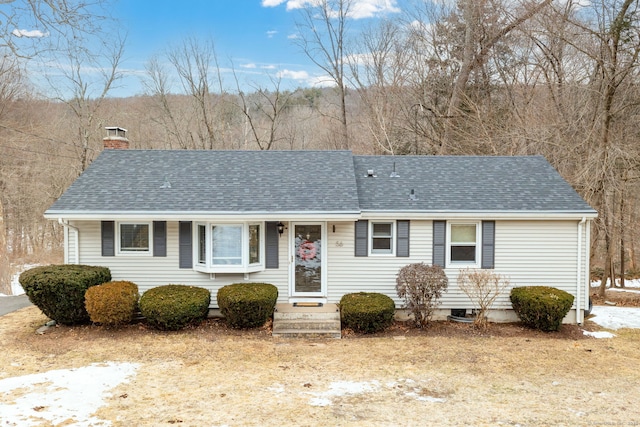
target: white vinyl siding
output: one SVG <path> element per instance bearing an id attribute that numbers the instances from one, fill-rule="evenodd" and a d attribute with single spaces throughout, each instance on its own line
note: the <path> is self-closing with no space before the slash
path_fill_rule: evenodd
<path id="1" fill-rule="evenodd" d="M 288 294 L 288 250 L 286 234 L 279 240 L 279 269 L 269 269 L 254 273 L 247 273 L 248 281 L 243 273 L 219 273 L 214 275 L 198 272 L 191 269 L 179 269 L 178 236 L 178 221 L 167 221 L 167 256 L 162 258 L 154 257 L 101 257 L 100 221 L 78 221 L 71 224 L 80 228 L 80 240 L 81 254 L 79 264 L 97 265 L 110 267 L 113 280 L 128 280 L 137 284 L 141 292 L 157 286 L 169 284 L 181 284 L 198 286 L 211 290 L 211 307 L 217 307 L 217 292 L 221 287 L 232 283 L 245 282 L 261 282 L 270 283 L 278 287 L 279 295 L 278 302 L 287 302 Z"/>
<path id="2" fill-rule="evenodd" d="M 395 279 L 399 269 L 407 264 L 415 262 L 430 262 L 432 249 L 431 245 L 432 225 L 431 221 L 420 221 L 412 220 L 410 224 L 410 257 L 380 256 L 354 257 L 355 247 L 354 222 L 344 222 L 328 223 L 327 246 L 327 278 L 328 302 L 338 302 L 344 294 L 355 292 L 379 292 L 390 296 L 399 308 L 401 304 L 395 289 Z M 335 232 L 332 231 L 335 224 Z"/>
<path id="3" fill-rule="evenodd" d="M 77 255 L 76 241 L 77 235 L 77 231 L 69 227 L 64 227 L 64 237 L 65 241 L 64 248 L 64 262 L 71 264 L 75 262 Z"/>
<path id="4" fill-rule="evenodd" d="M 552 286 L 576 295 L 577 279 L 577 237 L 578 221 L 495 221 L 495 269 L 490 271 L 506 276 L 513 286 L 537 285 Z M 337 303 L 344 294 L 354 292 L 379 292 L 389 295 L 399 308 L 403 302 L 396 296 L 395 281 L 398 270 L 407 264 L 420 262 L 431 263 L 432 255 L 432 221 L 411 220 L 410 258 L 385 257 L 354 257 L 354 224 L 336 223 L 336 232 L 328 232 L 328 300 Z M 469 299 L 457 286 L 456 281 L 460 268 L 446 268 L 445 272 L 449 278 L 449 289 L 441 300 L 440 309 L 463 308 L 474 308 Z M 510 308 L 509 290 L 493 304 L 496 309 Z M 587 274 L 586 237 L 583 231 L 582 260 L 582 270 Z"/>
<path id="5" fill-rule="evenodd" d="M 537 285 L 553 286 L 576 295 L 578 275 L 578 221 L 512 221 L 502 220 L 495 223 L 495 272 L 508 277 L 512 286 Z M 247 281 L 272 283 L 279 288 L 278 302 L 289 302 L 289 270 L 290 260 L 288 230 L 278 239 L 279 268 L 250 273 L 245 281 L 245 274 L 211 274 L 178 268 L 178 221 L 167 221 L 167 256 L 162 258 L 146 257 L 101 257 L 100 222 L 75 221 L 70 224 L 80 229 L 81 264 L 102 265 L 110 268 L 114 280 L 130 280 L 137 284 L 141 291 L 157 286 L 173 283 L 200 286 L 211 290 L 212 306 L 217 306 L 216 295 L 219 288 L 228 284 Z M 412 220 L 410 226 L 410 257 L 354 257 L 354 222 L 327 222 L 326 250 L 327 302 L 338 302 L 344 294 L 355 292 L 379 292 L 390 296 L 400 308 L 403 302 L 396 295 L 395 281 L 398 270 L 407 264 L 421 262 L 432 263 L 432 220 Z M 442 299 L 439 309 L 474 308 L 467 296 L 457 288 L 456 281 L 459 268 L 446 268 L 449 279 L 449 289 Z M 583 257 L 580 263 L 581 280 L 585 288 L 580 302 L 584 308 L 588 295 L 588 221 L 583 228 L 581 250 Z M 510 308 L 509 290 L 495 302 L 494 309 Z M 67 256 L 69 262 L 73 262 L 74 241 L 72 229 L 69 233 Z"/>

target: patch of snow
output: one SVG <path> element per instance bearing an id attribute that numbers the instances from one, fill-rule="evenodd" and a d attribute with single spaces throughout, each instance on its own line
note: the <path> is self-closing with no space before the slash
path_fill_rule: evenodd
<path id="1" fill-rule="evenodd" d="M 336 382 L 332 382 L 329 387 L 329 390 L 319 393 L 308 393 L 317 396 L 309 401 L 310 405 L 315 406 L 328 406 L 332 404 L 331 398 L 336 397 L 340 397 L 346 395 L 353 395 L 373 392 L 379 389 L 379 384 L 377 381 L 365 382 L 340 381 Z"/>
<path id="2" fill-rule="evenodd" d="M 26 264 L 21 266 L 18 270 L 11 278 L 11 289 L 12 295 L 21 295 L 25 293 L 19 282 L 19 278 L 21 273 L 35 267 L 39 266 L 41 264 Z"/>
<path id="3" fill-rule="evenodd" d="M 411 397 L 412 397 L 419 401 L 429 402 L 436 403 L 442 403 L 446 402 L 446 399 L 433 397 L 431 396 L 426 396 L 418 395 L 417 393 L 413 392 L 409 392 L 404 395 Z"/>
<path id="4" fill-rule="evenodd" d="M 624 288 L 609 288 L 606 290 L 617 292 L 622 292 L 631 293 L 640 294 L 640 290 L 636 290 Z"/>
<path id="5" fill-rule="evenodd" d="M 112 395 L 107 391 L 128 380 L 138 370 L 139 364 L 110 362 L 92 364 L 88 366 L 75 369 L 57 370 L 17 377 L 13 377 L 0 380 L 0 410 L 3 422 L 8 425 L 35 426 L 73 422 L 73 426 L 109 426 L 112 422 L 99 419 L 91 415 L 103 404 L 105 398 Z"/>
<path id="6" fill-rule="evenodd" d="M 598 306 L 594 306 L 592 312 L 592 316 L 588 319 L 605 328 L 615 330 L 623 328 L 640 328 L 640 308 L 630 307 Z"/>
<path id="7" fill-rule="evenodd" d="M 616 335 L 606 331 L 600 331 L 594 332 L 583 330 L 583 334 L 587 336 L 590 336 L 596 338 L 614 338 Z"/>
<path id="8" fill-rule="evenodd" d="M 628 287 L 640 287 L 640 279 L 626 279 L 625 282 L 625 286 Z M 600 286 L 601 282 L 601 280 L 597 280 L 595 281 L 591 281 L 591 286 L 592 288 L 596 288 Z M 610 288 L 610 279 L 607 279 L 607 290 L 612 290 L 618 288 Z M 616 279 L 615 284 L 617 285 L 615 286 L 620 286 L 620 279 Z"/>
<path id="9" fill-rule="evenodd" d="M 267 390 L 276 393 L 284 393 L 285 391 L 285 389 L 283 385 L 281 384 L 275 384 L 271 387 L 267 387 Z"/>

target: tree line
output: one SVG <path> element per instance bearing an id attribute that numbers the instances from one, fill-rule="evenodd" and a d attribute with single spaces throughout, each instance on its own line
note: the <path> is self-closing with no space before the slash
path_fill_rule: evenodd
<path id="1" fill-rule="evenodd" d="M 120 99 L 108 96 L 122 76 L 120 66 L 126 47 L 126 37 L 106 37 L 96 25 L 60 33 L 61 38 L 79 45 L 55 54 L 69 64 L 62 75 L 50 76 L 50 87 L 62 89 L 47 98 L 35 95 L 21 57 L 37 58 L 41 51 L 3 43 L 8 53 L 0 63 L 0 264 L 5 272 L 11 261 L 60 255 L 62 230 L 57 224 L 43 220 L 42 213 L 99 154 L 105 125 L 127 127 L 133 148 L 158 149 L 250 149 L 255 150 L 348 149 L 360 154 L 497 155 L 544 155 L 599 214 L 592 227 L 591 264 L 601 269 L 603 280 L 639 269 L 637 249 L 639 204 L 638 195 L 639 158 L 638 142 L 640 27 L 638 17 L 639 0 L 598 0 L 587 2 L 572 0 L 471 0 L 419 2 L 399 15 L 355 27 L 352 15 L 356 0 L 322 0 L 301 10 L 296 19 L 299 35 L 294 41 L 332 82 L 334 87 L 286 89 L 276 73 L 265 86 L 242 81 L 239 73 L 223 74 L 213 41 L 188 38 L 147 60 L 143 94 Z M 102 37 L 108 41 L 100 55 L 82 48 L 89 37 Z M 82 72 L 85 66 L 100 63 L 101 77 L 88 82 Z"/>

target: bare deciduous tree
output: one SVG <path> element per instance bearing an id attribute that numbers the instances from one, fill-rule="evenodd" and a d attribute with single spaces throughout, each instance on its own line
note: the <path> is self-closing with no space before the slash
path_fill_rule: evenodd
<path id="1" fill-rule="evenodd" d="M 347 52 L 346 48 L 348 24 L 352 6 L 352 0 L 319 0 L 308 4 L 302 11 L 301 17 L 297 24 L 300 34 L 294 41 L 298 44 L 309 58 L 332 79 L 335 84 L 338 100 L 339 115 L 335 118 L 340 122 L 341 140 L 338 148 L 349 149 L 349 137 L 346 99 L 347 95 L 346 78 L 346 60 Z"/>
<path id="2" fill-rule="evenodd" d="M 473 304 L 477 306 L 474 321 L 474 325 L 483 329 L 487 327 L 487 315 L 498 296 L 503 295 L 504 291 L 509 287 L 509 281 L 502 276 L 490 270 L 472 270 L 468 268 L 460 271 L 457 278 L 457 285 L 469 298 Z"/>

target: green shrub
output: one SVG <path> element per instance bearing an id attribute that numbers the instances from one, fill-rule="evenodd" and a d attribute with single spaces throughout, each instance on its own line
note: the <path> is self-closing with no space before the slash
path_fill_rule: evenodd
<path id="1" fill-rule="evenodd" d="M 141 313 L 149 324 L 158 329 L 165 330 L 179 330 L 191 324 L 196 324 L 207 318 L 210 301 L 210 292 L 206 289 L 192 286 L 171 284 L 153 288 L 143 293 L 140 299 L 139 305 Z"/>
<path id="2" fill-rule="evenodd" d="M 85 294 L 85 306 L 92 322 L 108 326 L 119 326 L 130 322 L 133 318 L 138 307 L 139 292 L 137 284 L 127 281 L 113 281 L 89 288 Z"/>
<path id="3" fill-rule="evenodd" d="M 349 328 L 357 332 L 372 333 L 382 331 L 393 324 L 395 311 L 395 303 L 391 298 L 383 294 L 362 292 L 346 294 L 341 298 L 340 303 L 341 318 L 343 327 Z"/>
<path id="4" fill-rule="evenodd" d="M 569 311 L 575 298 L 570 294 L 566 292 L 555 288 L 543 286 L 526 286 L 513 288 L 510 295 L 513 308 L 520 319 L 527 326 L 544 331 L 555 331 L 559 330 L 562 321 Z"/>
<path id="5" fill-rule="evenodd" d="M 111 281 L 111 274 L 109 269 L 104 267 L 81 265 L 50 265 L 33 268 L 22 273 L 19 279 L 20 283 L 31 302 L 39 308 L 45 315 L 61 324 L 69 325 L 89 322 L 89 316 L 85 307 L 85 291 L 91 287 Z"/>
<path id="6" fill-rule="evenodd" d="M 269 318 L 273 313 L 278 295 L 278 289 L 273 285 L 265 283 L 237 283 L 221 287 L 217 294 L 217 300 L 222 314 L 223 314 L 228 325 L 235 328 L 252 328 L 262 326 Z"/>

